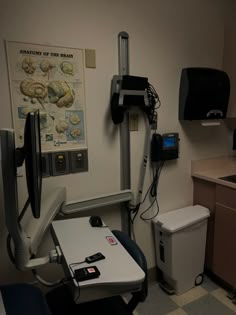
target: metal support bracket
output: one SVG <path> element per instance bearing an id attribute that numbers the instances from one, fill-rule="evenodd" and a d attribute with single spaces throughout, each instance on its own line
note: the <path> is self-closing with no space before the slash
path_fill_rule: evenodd
<path id="1" fill-rule="evenodd" d="M 131 179 L 130 156 L 130 143 L 129 120 L 129 114 L 127 111 L 124 116 L 123 122 L 120 126 L 120 145 L 121 163 L 120 168 L 121 166 L 121 189 L 131 189 Z M 119 65 L 119 76 L 125 75 L 129 75 L 129 37 L 128 33 L 124 32 L 120 32 L 118 35 L 118 43 Z M 122 227 L 123 231 L 131 235 L 131 231 L 130 220 L 129 214 L 125 205 L 121 205 L 121 213 Z"/>
<path id="2" fill-rule="evenodd" d="M 106 195 L 103 195 L 92 198 L 74 201 L 66 203 L 63 207 L 60 212 L 60 214 L 65 215 L 66 215 L 78 212 L 84 212 L 88 210 L 100 207 L 107 206 L 114 204 L 121 203 L 133 200 L 133 195 L 131 190 L 124 190 L 119 192 Z"/>

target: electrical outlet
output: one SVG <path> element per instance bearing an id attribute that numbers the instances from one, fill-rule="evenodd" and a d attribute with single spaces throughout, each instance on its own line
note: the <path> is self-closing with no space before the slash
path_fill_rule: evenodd
<path id="1" fill-rule="evenodd" d="M 88 153 L 86 149 L 82 150 L 76 151 L 70 151 L 70 165 L 71 173 L 83 172 L 87 172 L 88 170 Z"/>
<path id="2" fill-rule="evenodd" d="M 139 115 L 136 113 L 131 113 L 129 116 L 129 127 L 130 131 L 138 131 L 138 127 Z"/>
<path id="3" fill-rule="evenodd" d="M 55 176 L 60 175 L 69 174 L 70 169 L 69 166 L 69 157 L 68 152 L 55 152 L 57 153 L 52 153 L 51 158 L 52 156 L 52 175 Z"/>

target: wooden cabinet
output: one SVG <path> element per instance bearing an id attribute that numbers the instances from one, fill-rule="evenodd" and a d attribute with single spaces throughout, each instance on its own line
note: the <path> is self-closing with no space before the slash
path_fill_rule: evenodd
<path id="1" fill-rule="evenodd" d="M 207 236 L 206 245 L 205 265 L 205 269 L 212 270 L 213 258 L 213 252 L 214 232 L 215 210 L 215 184 L 207 181 L 195 178 L 194 179 L 194 191 L 193 202 L 194 204 L 198 204 L 207 207 L 210 211 L 210 216 L 208 220 Z"/>
<path id="2" fill-rule="evenodd" d="M 234 287 L 236 287 L 236 209 L 229 208 L 219 204 L 216 204 L 215 219 L 214 247 L 213 251 L 214 255 L 212 270 L 215 274 L 228 283 Z"/>
<path id="3" fill-rule="evenodd" d="M 236 287 L 236 190 L 231 188 L 195 178 L 194 179 L 194 204 L 199 204 L 207 207 L 210 209 L 211 215 L 208 224 L 208 229 L 206 251 L 205 268 L 211 271 L 231 286 Z"/>

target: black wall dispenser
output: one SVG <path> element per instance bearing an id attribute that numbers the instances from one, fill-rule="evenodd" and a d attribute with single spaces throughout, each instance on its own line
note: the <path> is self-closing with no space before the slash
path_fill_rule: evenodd
<path id="1" fill-rule="evenodd" d="M 226 117 L 227 110 L 230 92 L 230 81 L 228 75 L 224 71 L 208 68 L 199 68 L 186 68 L 182 70 L 179 94 L 179 120 L 203 120 L 222 119 Z"/>

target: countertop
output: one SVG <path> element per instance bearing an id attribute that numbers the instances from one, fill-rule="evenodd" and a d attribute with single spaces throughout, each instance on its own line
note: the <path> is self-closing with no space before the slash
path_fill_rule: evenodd
<path id="1" fill-rule="evenodd" d="M 236 183 L 229 182 L 218 178 L 231 175 L 236 175 L 236 156 L 222 156 L 224 157 L 220 157 L 191 161 L 191 176 L 197 178 L 203 179 L 212 182 L 229 187 L 236 189 Z"/>

